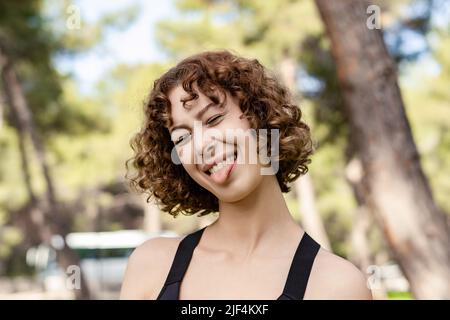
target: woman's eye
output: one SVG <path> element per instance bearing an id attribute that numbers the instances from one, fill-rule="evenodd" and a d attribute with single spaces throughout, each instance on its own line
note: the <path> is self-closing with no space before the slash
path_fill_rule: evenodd
<path id="1" fill-rule="evenodd" d="M 187 139 L 187 136 L 190 134 L 186 134 L 181 136 L 173 142 L 175 143 L 173 144 L 177 145 Z"/>
<path id="2" fill-rule="evenodd" d="M 214 124 L 216 122 L 218 122 L 216 121 L 224 115 L 217 115 L 215 116 L 214 116 L 208 119 L 206 123 L 207 125 Z"/>

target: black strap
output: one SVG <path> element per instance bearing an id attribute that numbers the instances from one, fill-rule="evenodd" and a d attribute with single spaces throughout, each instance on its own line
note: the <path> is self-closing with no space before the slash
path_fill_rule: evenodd
<path id="1" fill-rule="evenodd" d="M 168 285 L 172 283 L 177 282 L 182 280 L 186 272 L 192 257 L 193 252 L 199 241 L 201 237 L 203 232 L 206 227 L 200 229 L 195 232 L 188 235 L 181 241 L 177 249 L 177 251 L 167 278 L 165 284 Z"/>
<path id="2" fill-rule="evenodd" d="M 175 282 L 169 285 L 164 285 L 161 291 L 156 300 L 179 300 L 179 294 L 181 282 Z"/>
<path id="3" fill-rule="evenodd" d="M 292 261 L 284 289 L 278 300 L 302 300 L 304 295 L 314 260 L 321 246 L 315 241 L 305 232 L 297 248 Z M 192 257 L 195 248 L 199 242 L 205 227 L 195 232 L 188 235 L 181 241 L 178 247 L 170 270 L 163 287 L 157 299 L 158 300 L 178 300 L 180 284 L 186 272 Z"/>
<path id="4" fill-rule="evenodd" d="M 298 246 L 294 256 L 283 292 L 279 299 L 282 300 L 287 300 L 287 298 L 294 300 L 302 300 L 304 296 L 312 267 L 316 256 L 321 246 L 315 241 L 305 232 Z"/>

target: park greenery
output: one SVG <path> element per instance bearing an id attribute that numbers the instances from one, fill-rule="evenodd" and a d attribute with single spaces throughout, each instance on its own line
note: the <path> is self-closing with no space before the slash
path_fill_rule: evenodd
<path id="1" fill-rule="evenodd" d="M 141 227 L 144 203 L 131 193 L 125 205 L 117 207 L 118 196 L 127 198 L 125 161 L 132 156 L 129 140 L 142 123 L 142 106 L 156 78 L 180 59 L 190 54 L 205 50 L 226 49 L 248 57 L 255 57 L 278 77 L 280 64 L 287 57 L 295 61 L 297 68 L 295 96 L 305 119 L 311 126 L 316 149 L 310 168 L 315 194 L 316 207 L 323 221 L 333 252 L 350 259 L 353 253 L 350 239 L 358 205 L 347 179 L 350 143 L 347 120 L 343 110 L 344 101 L 339 86 L 330 46 L 323 24 L 313 1 L 307 0 L 287 1 L 234 0 L 230 1 L 176 0 L 177 18 L 162 20 L 156 26 L 157 41 L 167 59 L 144 64 L 117 64 L 87 92 L 82 91 L 75 77 L 57 70 L 55 61 L 63 56 L 70 59 L 101 45 L 104 35 L 112 30 L 116 32 L 127 28 L 139 13 L 139 6 L 131 6 L 126 10 L 103 16 L 93 24 L 83 23 L 80 31 L 65 28 L 66 8 L 71 2 L 25 0 L 0 2 L 0 50 L 12 61 L 34 121 L 35 130 L 45 148 L 45 157 L 52 179 L 57 200 L 66 210 L 69 231 L 106 231 Z M 420 160 L 438 206 L 445 212 L 450 213 L 450 107 L 450 20 L 436 24 L 433 17 L 439 13 L 441 1 L 375 1 L 383 8 L 383 21 L 388 47 L 398 66 L 400 88 L 415 142 L 420 154 Z M 22 218 L 30 203 L 30 194 L 24 181 L 24 166 L 21 156 L 20 137 L 6 95 L 1 93 L 0 101 L 0 276 L 13 276 L 33 273 L 24 263 L 25 249 L 35 241 L 23 227 Z M 27 151 L 31 186 L 37 199 L 45 198 L 47 184 L 37 155 L 28 140 L 23 148 Z M 393 259 L 379 229 L 374 224 L 369 233 L 371 251 L 375 257 Z M 176 219 L 162 214 L 163 227 L 185 232 L 192 228 L 194 216 Z M 406 29 L 423 39 L 426 46 L 417 51 L 409 50 L 401 40 Z M 298 221 L 302 222 L 302 213 L 295 197 L 290 192 L 286 197 L 291 212 Z M 428 9 L 416 13 L 415 7 Z"/>

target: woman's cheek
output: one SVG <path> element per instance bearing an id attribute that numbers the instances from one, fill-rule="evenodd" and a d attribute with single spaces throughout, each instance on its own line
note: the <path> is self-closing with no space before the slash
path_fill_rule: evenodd
<path id="1" fill-rule="evenodd" d="M 207 188 L 206 184 L 205 183 L 204 178 L 201 177 L 201 173 L 199 172 L 195 164 L 191 164 L 187 165 L 184 165 L 184 167 L 188 175 L 199 185 L 205 188 Z"/>
<path id="2" fill-rule="evenodd" d="M 189 147 L 190 144 L 185 145 L 180 147 L 177 147 L 177 153 L 182 165 L 188 174 L 195 180 L 195 175 L 197 171 L 197 167 L 194 161 L 194 156 L 192 151 Z"/>
<path id="3" fill-rule="evenodd" d="M 194 170 L 193 172 L 194 169 L 192 164 L 183 164 L 183 166 L 186 171 L 189 175 L 190 176 L 193 178 L 194 177 L 193 174 Z"/>
<path id="4" fill-rule="evenodd" d="M 191 144 L 187 144 L 183 146 L 176 147 L 176 150 L 178 157 L 182 164 L 191 164 L 193 163 L 192 158 L 192 154 L 189 145 Z"/>

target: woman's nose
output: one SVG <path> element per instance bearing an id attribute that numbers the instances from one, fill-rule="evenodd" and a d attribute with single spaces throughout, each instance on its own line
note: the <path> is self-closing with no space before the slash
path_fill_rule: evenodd
<path id="1" fill-rule="evenodd" d="M 201 162 L 196 163 L 204 163 L 204 162 L 212 159 L 217 153 L 217 147 L 218 139 L 216 130 L 197 130 L 194 134 L 194 146 L 196 159 Z"/>

